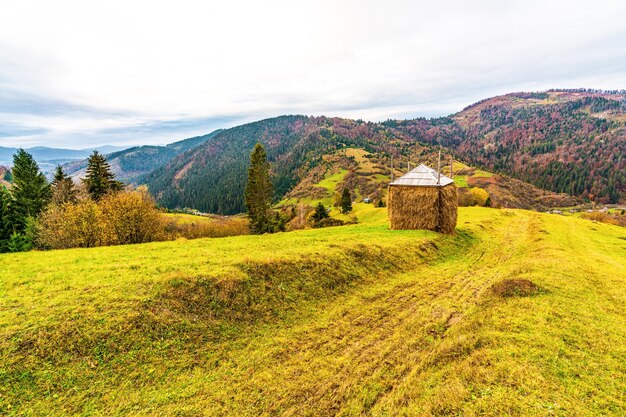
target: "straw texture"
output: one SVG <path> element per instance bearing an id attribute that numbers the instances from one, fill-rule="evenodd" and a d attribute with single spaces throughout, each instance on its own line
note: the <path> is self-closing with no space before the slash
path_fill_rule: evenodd
<path id="1" fill-rule="evenodd" d="M 423 187 L 394 185 L 389 187 L 388 199 L 389 215 L 392 230 L 414 229 L 423 229 L 436 231 L 449 234 L 454 233 L 457 219 L 457 190 L 454 183 L 443 187 Z"/>

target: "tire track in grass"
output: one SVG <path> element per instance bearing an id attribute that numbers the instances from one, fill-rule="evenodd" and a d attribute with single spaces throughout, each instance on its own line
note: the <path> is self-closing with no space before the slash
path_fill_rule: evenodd
<path id="1" fill-rule="evenodd" d="M 292 340 L 287 347 L 270 347 L 277 351 L 273 359 L 280 358 L 281 368 L 272 370 L 272 377 L 284 382 L 276 389 L 265 389 L 264 396 L 270 398 L 263 409 L 269 414 L 300 415 L 327 415 L 342 412 L 349 413 L 361 413 L 373 408 L 383 398 L 396 390 L 411 373 L 423 371 L 437 361 L 438 350 L 450 327 L 457 325 L 466 311 L 475 307 L 482 293 L 498 274 L 492 258 L 504 262 L 516 253 L 516 248 L 525 237 L 526 217 L 521 220 L 520 230 L 500 226 L 494 228 L 492 236 L 455 262 L 423 267 L 416 271 L 392 278 L 386 285 L 362 289 L 358 293 L 337 301 L 318 316 L 307 319 L 326 323 L 312 331 L 295 328 L 287 338 Z M 267 381 L 257 381 L 253 378 L 242 385 L 239 381 L 231 381 L 245 390 L 250 389 L 249 384 L 262 390 Z M 296 371 L 303 368 L 309 370 L 304 373 Z"/>

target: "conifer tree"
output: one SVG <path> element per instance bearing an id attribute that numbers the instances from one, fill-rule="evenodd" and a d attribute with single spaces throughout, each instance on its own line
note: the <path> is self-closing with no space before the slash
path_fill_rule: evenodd
<path id="1" fill-rule="evenodd" d="M 37 164 L 31 155 L 20 148 L 14 156 L 13 167 L 12 169 L 13 181 L 11 188 L 11 192 L 13 200 L 13 206 L 12 213 L 17 230 L 20 231 L 25 227 L 28 219 L 37 217 L 49 200 L 50 192 L 50 187 L 44 175 L 41 173 Z"/>
<path id="2" fill-rule="evenodd" d="M 344 188 L 342 193 L 341 200 L 341 213 L 346 214 L 352 211 L 352 201 L 350 193 L 348 189 Z"/>
<path id="3" fill-rule="evenodd" d="M 121 182 L 115 180 L 115 176 L 104 156 L 97 151 L 94 151 L 88 159 L 88 164 L 85 178 L 82 180 L 89 194 L 94 201 L 99 201 L 102 197 L 108 193 L 122 190 L 123 186 Z"/>
<path id="4" fill-rule="evenodd" d="M 319 202 L 316 207 L 314 212 L 311 217 L 311 218 L 316 224 L 320 222 L 320 221 L 324 219 L 329 218 L 329 215 L 323 203 Z"/>
<path id="5" fill-rule="evenodd" d="M 52 193 L 51 199 L 53 204 L 59 205 L 76 202 L 77 194 L 72 178 L 65 174 L 61 166 L 57 165 L 51 185 Z"/>
<path id="6" fill-rule="evenodd" d="M 251 159 L 248 174 L 248 181 L 245 192 L 245 201 L 250 221 L 251 231 L 256 234 L 261 234 L 273 231 L 273 223 L 270 216 L 270 209 L 273 192 L 273 187 L 270 178 L 270 166 L 267 161 L 266 152 L 262 144 L 257 143 L 251 154 Z"/>
<path id="7" fill-rule="evenodd" d="M 0 184 L 0 253 L 8 251 L 8 247 L 11 236 L 14 232 L 13 221 L 10 210 L 11 210 L 12 197 L 8 190 L 4 186 Z"/>

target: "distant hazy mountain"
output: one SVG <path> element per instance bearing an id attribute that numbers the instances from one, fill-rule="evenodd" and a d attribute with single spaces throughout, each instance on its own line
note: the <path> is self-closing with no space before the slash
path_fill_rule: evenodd
<path id="1" fill-rule="evenodd" d="M 41 146 L 26 148 L 24 149 L 31 154 L 38 163 L 43 171 L 47 171 L 50 166 L 54 167 L 57 163 L 64 163 L 73 160 L 78 160 L 86 158 L 89 154 L 96 150 L 102 153 L 109 153 L 122 150 L 128 147 L 106 145 L 100 147 L 88 148 L 79 150 L 47 147 Z M 18 148 L 8 147 L 0 147 L 0 165 L 12 165 L 13 157 Z"/>
<path id="2" fill-rule="evenodd" d="M 116 175 L 117 179 L 129 183 L 135 183 L 145 175 L 166 164 L 176 156 L 197 146 L 205 142 L 220 132 L 220 129 L 206 135 L 191 138 L 172 143 L 164 146 L 153 146 L 149 145 L 132 147 L 107 154 L 107 159 L 113 171 Z M 77 161 L 74 161 L 64 164 L 64 168 L 67 173 L 76 178 L 84 177 L 86 166 L 86 156 Z"/>

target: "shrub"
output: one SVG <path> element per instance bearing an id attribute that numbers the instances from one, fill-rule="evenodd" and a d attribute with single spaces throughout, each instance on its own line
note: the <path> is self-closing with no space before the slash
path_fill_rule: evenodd
<path id="1" fill-rule="evenodd" d="M 7 247 L 8 252 L 17 252 L 28 251 L 32 248 L 33 244 L 32 239 L 27 236 L 26 234 L 17 232 L 13 232 L 8 242 Z"/>
<path id="2" fill-rule="evenodd" d="M 313 225 L 314 228 L 320 228 L 327 227 L 340 226 L 345 224 L 342 220 L 336 219 L 329 217 L 321 220 Z"/>
<path id="3" fill-rule="evenodd" d="M 466 207 L 474 205 L 474 199 L 471 193 L 468 189 L 464 188 L 459 188 L 458 191 L 458 202 L 459 206 Z"/>
<path id="4" fill-rule="evenodd" d="M 622 216 L 614 215 L 607 212 L 594 212 L 590 213 L 584 213 L 580 216 L 582 218 L 594 221 L 626 227 L 626 219 Z"/>
<path id="5" fill-rule="evenodd" d="M 107 233 L 111 240 L 110 244 L 130 244 L 143 243 L 163 239 L 164 225 L 163 218 L 158 210 L 152 197 L 146 191 L 130 191 L 104 195 L 100 203 L 101 210 L 104 217 L 103 222 L 107 228 Z"/>
<path id="6" fill-rule="evenodd" d="M 37 244 L 40 248 L 59 249 L 78 247 L 92 247 L 110 244 L 111 239 L 107 236 L 101 209 L 96 203 L 89 199 L 74 203 L 67 203 L 59 206 L 51 205 L 40 217 L 37 239 Z"/>
<path id="7" fill-rule="evenodd" d="M 246 218 L 238 217 L 228 218 L 218 218 L 211 221 L 200 221 L 196 223 L 179 223 L 174 220 L 167 222 L 164 229 L 168 239 L 184 238 L 191 239 L 211 237 L 211 238 L 233 236 L 250 234 L 249 222 Z"/>
<path id="8" fill-rule="evenodd" d="M 122 244 L 140 243 L 166 239 L 164 222 L 160 213 L 156 208 L 153 200 L 146 192 L 138 191 L 130 191 L 106 195 L 97 203 L 90 199 L 86 199 L 75 203 L 67 203 L 60 205 L 50 205 L 40 218 L 36 242 L 42 248 L 59 249 L 77 247 L 91 247 Z"/>
<path id="9" fill-rule="evenodd" d="M 489 195 L 487 191 L 481 188 L 477 187 L 473 187 L 470 191 L 470 192 L 472 196 L 474 205 L 483 206 L 485 206 L 489 197 Z"/>
<path id="10" fill-rule="evenodd" d="M 287 224 L 286 227 L 287 230 L 298 230 L 305 229 L 308 225 L 308 220 L 309 214 L 313 211 L 313 207 L 305 204 L 299 204 L 293 208 L 293 215 L 291 219 Z"/>

